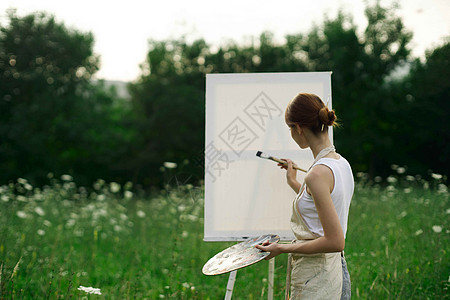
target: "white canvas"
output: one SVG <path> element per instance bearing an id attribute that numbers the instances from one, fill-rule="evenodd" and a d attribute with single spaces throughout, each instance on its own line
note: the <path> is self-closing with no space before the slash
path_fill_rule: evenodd
<path id="1" fill-rule="evenodd" d="M 238 241 L 264 234 L 278 234 L 283 241 L 293 239 L 289 223 L 295 194 L 286 182 L 285 171 L 279 168 L 276 163 L 256 156 L 257 151 L 280 158 L 290 158 L 301 168 L 308 169 L 313 161 L 313 157 L 309 149 L 302 150 L 291 138 L 289 129 L 284 120 L 285 107 L 300 92 L 315 93 L 331 108 L 331 72 L 306 72 L 302 73 L 258 73 L 236 74 L 208 74 L 206 78 L 206 128 L 205 151 L 205 202 L 204 241 Z M 298 179 L 302 180 L 304 173 L 298 171 Z M 329 135 L 332 141 L 332 128 Z"/>

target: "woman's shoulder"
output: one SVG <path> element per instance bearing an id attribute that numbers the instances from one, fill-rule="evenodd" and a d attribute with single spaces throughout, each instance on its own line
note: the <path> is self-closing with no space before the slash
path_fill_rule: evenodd
<path id="1" fill-rule="evenodd" d="M 330 179 L 333 180 L 333 175 L 332 171 L 328 166 L 321 164 L 317 164 L 308 172 L 305 178 L 305 181 L 308 186 L 308 187 L 320 185 L 321 183 L 326 184 Z"/>

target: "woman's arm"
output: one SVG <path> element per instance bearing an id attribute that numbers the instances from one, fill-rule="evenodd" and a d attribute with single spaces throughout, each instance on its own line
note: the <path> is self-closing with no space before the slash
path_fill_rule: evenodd
<path id="1" fill-rule="evenodd" d="M 287 166 L 283 164 L 279 164 L 277 165 L 281 168 L 286 170 L 286 177 L 288 185 L 294 190 L 296 194 L 298 194 L 301 187 L 301 185 L 297 180 L 297 170 L 293 168 L 294 164 L 291 159 L 281 159 L 287 162 Z"/>
<path id="2" fill-rule="evenodd" d="M 317 165 L 309 172 L 305 179 L 307 187 L 313 198 L 324 232 L 324 236 L 318 238 L 307 242 L 294 244 L 280 244 L 274 243 L 261 246 L 257 246 L 258 249 L 272 253 L 265 259 L 269 259 L 282 253 L 299 253 L 308 254 L 332 252 L 339 252 L 343 250 L 345 246 L 345 240 L 344 236 L 337 213 L 331 198 L 331 192 L 334 186 L 334 178 L 330 169 L 323 165 Z"/>

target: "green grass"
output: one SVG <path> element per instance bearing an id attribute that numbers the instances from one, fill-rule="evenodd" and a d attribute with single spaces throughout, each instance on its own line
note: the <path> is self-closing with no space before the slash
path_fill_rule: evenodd
<path id="1" fill-rule="evenodd" d="M 206 276 L 201 273 L 202 266 L 210 257 L 234 243 L 203 243 L 203 189 L 187 185 L 162 191 L 150 197 L 130 193 L 130 185 L 120 186 L 99 181 L 94 186 L 93 193 L 77 186 L 67 177 L 60 181 L 53 181 L 51 185 L 42 189 L 33 188 L 24 180 L 0 188 L 0 298 L 11 299 L 97 299 L 219 299 L 224 297 L 228 275 Z M 352 280 L 352 298 L 373 299 L 425 299 L 448 298 L 450 268 L 449 257 L 449 219 L 450 209 L 448 188 L 437 180 L 429 183 L 409 177 L 390 179 L 391 183 L 384 187 L 359 179 L 351 207 L 346 246 L 346 256 Z M 268 261 L 264 261 L 238 271 L 232 299 L 267 299 L 267 287 Z M 286 269 L 286 255 L 276 258 L 274 299 L 283 299 Z M 103 295 L 91 295 L 77 289 L 81 286 L 100 288 Z"/>

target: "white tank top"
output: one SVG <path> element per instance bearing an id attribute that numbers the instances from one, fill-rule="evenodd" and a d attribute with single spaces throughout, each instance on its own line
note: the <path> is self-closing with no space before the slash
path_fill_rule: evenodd
<path id="1" fill-rule="evenodd" d="M 326 158 L 319 159 L 313 166 L 318 165 L 324 165 L 331 169 L 334 176 L 334 186 L 331 195 L 332 200 L 337 212 L 344 235 L 344 238 L 346 236 L 348 216 L 350 204 L 354 190 L 354 180 L 351 167 L 347 160 L 340 155 L 340 159 Z M 324 236 L 323 228 L 318 215 L 314 201 L 311 195 L 307 192 L 305 187 L 304 191 L 301 191 L 297 196 L 298 200 L 297 203 L 299 211 L 305 223 L 310 231 L 320 236 Z"/>

